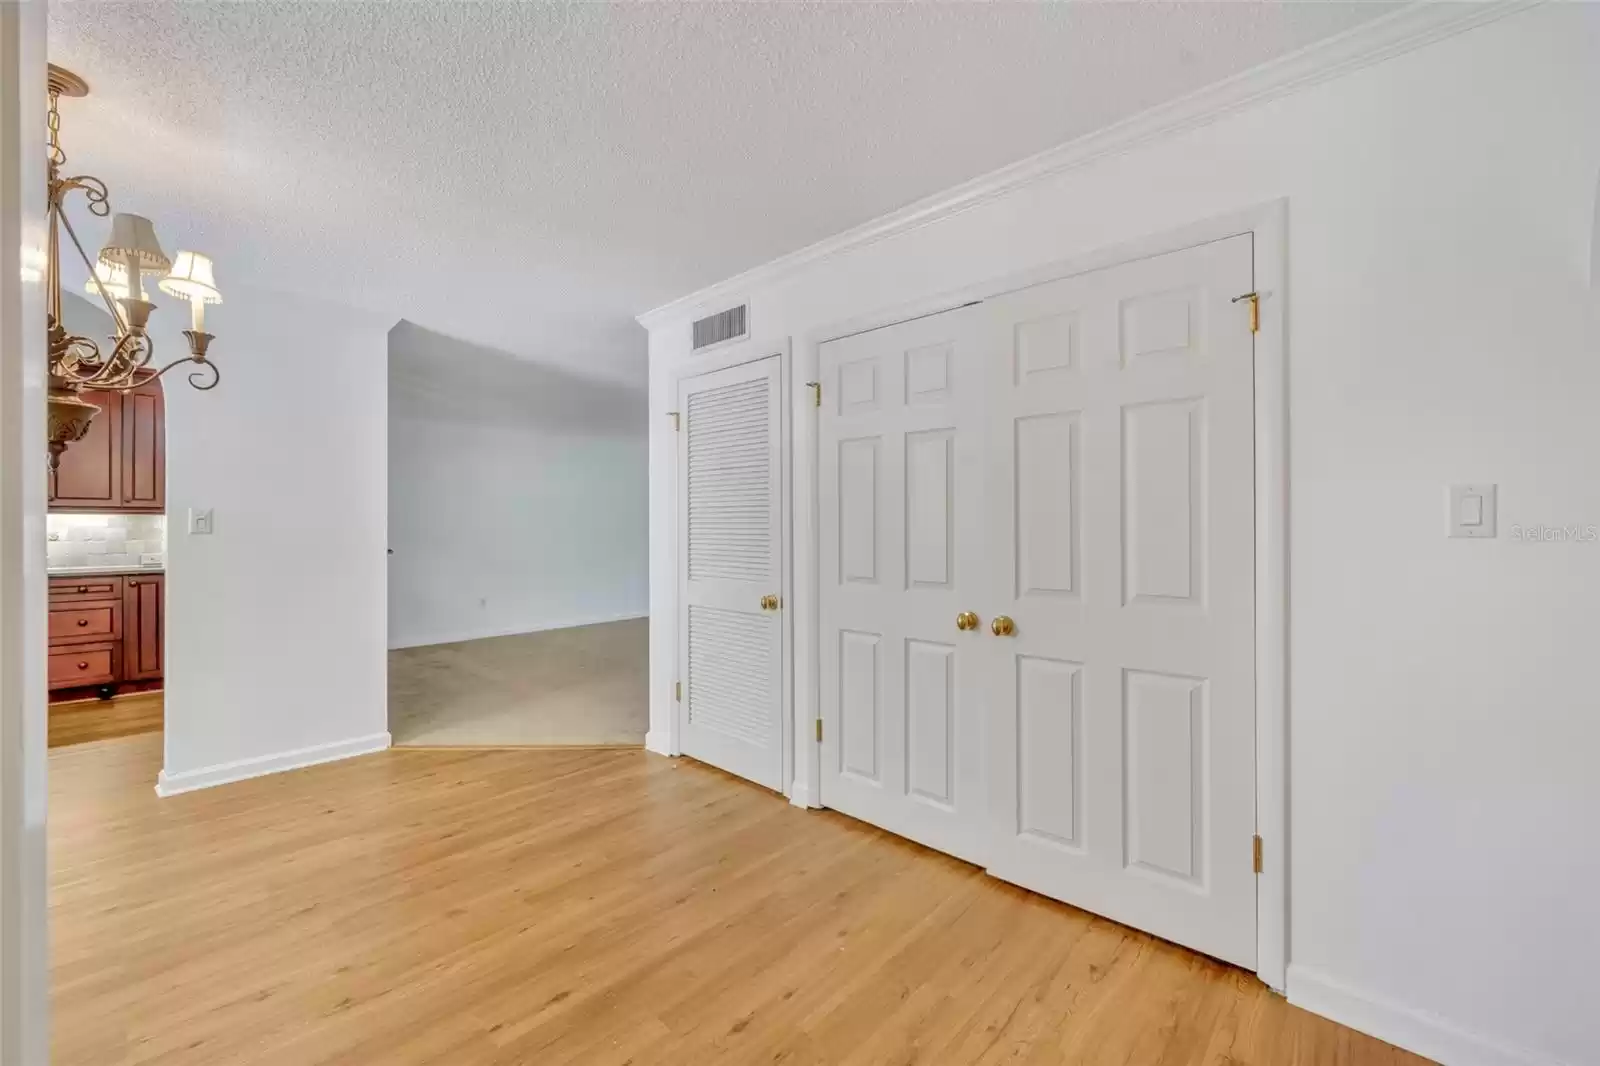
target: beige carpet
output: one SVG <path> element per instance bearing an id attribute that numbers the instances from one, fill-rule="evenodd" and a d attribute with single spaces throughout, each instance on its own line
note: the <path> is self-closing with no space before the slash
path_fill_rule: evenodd
<path id="1" fill-rule="evenodd" d="M 474 746 L 642 744 L 648 725 L 648 619 L 633 620 L 391 651 L 389 655 L 390 730 L 395 745 L 453 745 Z"/>

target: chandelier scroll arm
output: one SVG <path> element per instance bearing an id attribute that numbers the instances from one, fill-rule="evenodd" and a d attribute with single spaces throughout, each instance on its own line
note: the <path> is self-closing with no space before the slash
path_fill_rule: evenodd
<path id="1" fill-rule="evenodd" d="M 110 215 L 109 191 L 105 181 L 92 175 L 85 174 L 55 179 L 53 192 L 58 202 L 64 202 L 66 194 L 77 189 L 83 191 L 89 211 L 98 217 L 106 217 Z"/>
<path id="2" fill-rule="evenodd" d="M 205 370 L 209 370 L 209 383 L 202 384 L 206 377 L 199 368 L 188 375 L 189 384 L 198 391 L 208 391 L 216 387 L 220 382 L 220 370 L 216 364 L 206 359 L 186 356 L 169 363 L 159 369 L 149 380 L 162 378 L 167 372 L 185 364 L 197 365 Z"/>
<path id="3" fill-rule="evenodd" d="M 64 360 L 57 364 L 53 372 L 64 381 L 85 388 L 103 391 L 129 391 L 139 383 L 132 380 L 148 367 L 155 353 L 155 342 L 146 334 L 129 334 L 119 336 L 110 354 L 102 356 L 97 345 L 87 338 L 68 336 L 71 347 L 87 347 L 93 353 L 69 362 Z M 79 372 L 78 366 L 91 367 L 90 373 Z"/>

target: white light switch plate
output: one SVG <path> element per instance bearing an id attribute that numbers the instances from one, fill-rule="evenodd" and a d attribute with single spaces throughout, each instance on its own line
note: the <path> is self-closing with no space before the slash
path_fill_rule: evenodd
<path id="1" fill-rule="evenodd" d="M 1481 484 L 1449 485 L 1447 496 L 1447 535 L 1452 538 L 1492 538 L 1496 536 L 1496 485 Z"/>
<path id="2" fill-rule="evenodd" d="M 214 527 L 213 509 L 208 508 L 202 509 L 190 508 L 188 514 L 188 530 L 191 535 L 208 535 L 213 533 Z"/>

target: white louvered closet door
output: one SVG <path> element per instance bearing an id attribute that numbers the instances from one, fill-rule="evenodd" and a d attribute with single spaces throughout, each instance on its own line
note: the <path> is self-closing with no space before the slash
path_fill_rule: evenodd
<path id="1" fill-rule="evenodd" d="M 678 708 L 681 752 L 775 790 L 782 790 L 781 607 L 763 606 L 764 597 L 777 597 L 781 589 L 781 415 L 780 358 L 776 356 L 684 380 L 680 385 L 679 496 L 680 587 L 684 614 L 680 619 L 680 677 L 684 686 Z"/>

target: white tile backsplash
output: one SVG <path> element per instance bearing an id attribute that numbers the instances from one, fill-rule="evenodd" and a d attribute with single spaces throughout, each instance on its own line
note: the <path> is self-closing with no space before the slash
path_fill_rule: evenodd
<path id="1" fill-rule="evenodd" d="M 48 514 L 47 519 L 47 548 L 49 569 L 67 569 L 84 567 L 139 566 L 144 554 L 164 554 L 166 545 L 166 517 L 161 515 L 101 514 Z"/>

